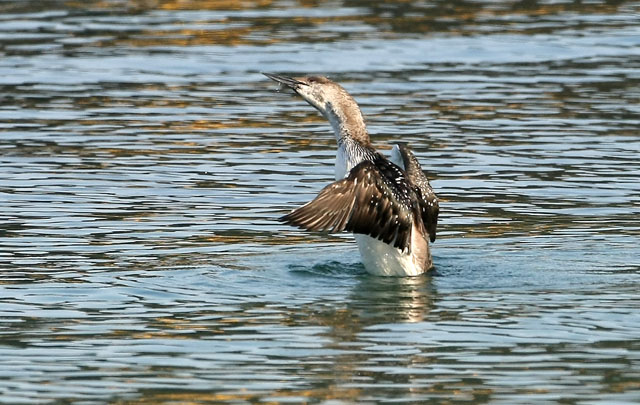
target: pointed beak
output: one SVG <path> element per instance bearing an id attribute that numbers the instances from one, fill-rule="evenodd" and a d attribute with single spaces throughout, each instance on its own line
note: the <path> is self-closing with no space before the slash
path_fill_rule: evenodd
<path id="1" fill-rule="evenodd" d="M 291 77 L 284 76 L 262 72 L 262 74 L 271 79 L 281 84 L 291 88 L 295 90 L 301 85 L 305 85 L 307 84 Z"/>

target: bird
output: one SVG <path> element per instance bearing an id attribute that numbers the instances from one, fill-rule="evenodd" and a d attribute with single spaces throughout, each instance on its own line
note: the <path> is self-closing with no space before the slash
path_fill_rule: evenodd
<path id="1" fill-rule="evenodd" d="M 335 181 L 323 188 L 313 200 L 279 218 L 281 222 L 309 231 L 336 232 L 353 232 L 366 272 L 381 276 L 418 276 L 434 268 L 429 242 L 435 242 L 439 210 L 439 201 L 420 165 L 419 161 L 405 142 L 399 142 L 392 147 L 390 159 L 377 151 L 372 144 L 362 113 L 355 99 L 340 85 L 324 76 L 293 77 L 263 72 L 265 76 L 299 95 L 329 121 L 335 135 L 337 146 L 335 169 Z"/>

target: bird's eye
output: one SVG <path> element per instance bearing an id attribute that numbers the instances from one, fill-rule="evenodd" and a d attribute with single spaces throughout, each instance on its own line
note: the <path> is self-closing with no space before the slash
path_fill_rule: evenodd
<path id="1" fill-rule="evenodd" d="M 308 78 L 308 82 L 310 83 L 314 83 L 318 81 L 318 79 L 319 78 L 312 76 Z"/>

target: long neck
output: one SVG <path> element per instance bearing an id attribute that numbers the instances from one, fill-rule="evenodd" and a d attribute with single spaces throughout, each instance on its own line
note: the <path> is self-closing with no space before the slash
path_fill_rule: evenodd
<path id="1" fill-rule="evenodd" d="M 367 147 L 371 146 L 370 140 L 362 114 L 357 104 L 352 98 L 348 100 L 340 100 L 340 102 L 333 104 L 327 109 L 326 117 L 330 122 L 334 131 L 338 144 L 341 144 L 346 139 L 351 139 Z"/>

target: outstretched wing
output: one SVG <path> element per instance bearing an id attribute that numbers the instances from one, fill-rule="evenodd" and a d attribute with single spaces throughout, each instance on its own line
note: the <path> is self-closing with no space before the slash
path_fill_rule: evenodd
<path id="1" fill-rule="evenodd" d="M 409 250 L 414 215 L 418 215 L 417 206 L 413 192 L 404 179 L 404 174 L 400 168 L 380 156 L 374 162 L 364 161 L 354 167 L 346 178 L 335 182 L 324 188 L 314 200 L 280 218 L 284 222 L 311 231 L 328 231 L 333 232 L 348 231 L 368 235 L 402 250 Z"/>

